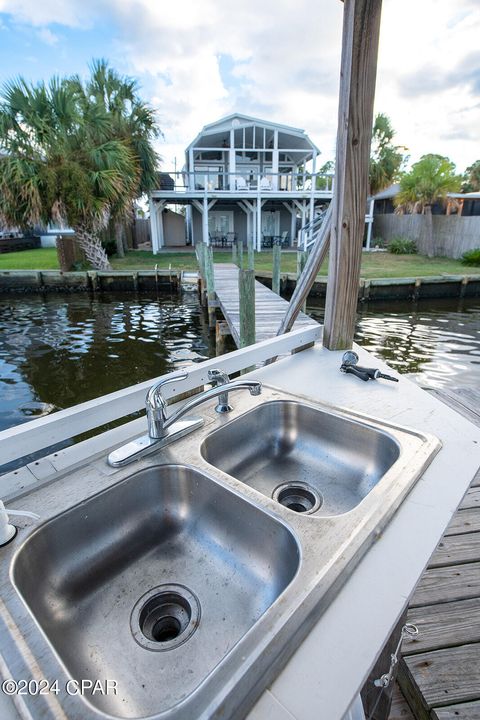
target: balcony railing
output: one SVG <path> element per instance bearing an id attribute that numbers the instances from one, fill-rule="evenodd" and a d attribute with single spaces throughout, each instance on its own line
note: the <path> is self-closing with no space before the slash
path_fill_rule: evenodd
<path id="1" fill-rule="evenodd" d="M 236 193 L 243 193 L 262 194 L 270 192 L 307 193 L 324 193 L 329 196 L 333 194 L 334 174 L 300 172 L 278 173 L 267 172 L 263 174 L 251 171 L 239 171 L 232 173 L 221 171 L 211 171 L 197 170 L 193 172 L 162 172 L 157 190 L 180 193 L 192 191 Z"/>

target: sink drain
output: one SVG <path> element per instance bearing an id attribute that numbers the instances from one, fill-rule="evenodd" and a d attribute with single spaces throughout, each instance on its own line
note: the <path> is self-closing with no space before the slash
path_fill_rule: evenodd
<path id="1" fill-rule="evenodd" d="M 133 636 L 138 643 L 149 650 L 160 651 L 170 650 L 180 645 L 190 638 L 197 628 L 200 617 L 200 605 L 197 597 L 183 585 L 170 584 L 156 587 L 141 597 L 135 605 L 131 615 L 130 625 Z"/>
<path id="2" fill-rule="evenodd" d="M 323 500 L 321 494 L 308 484 L 299 482 L 292 482 L 288 483 L 284 483 L 276 487 L 271 497 L 285 507 L 295 512 L 300 513 L 312 514 L 318 510 L 322 504 Z"/>

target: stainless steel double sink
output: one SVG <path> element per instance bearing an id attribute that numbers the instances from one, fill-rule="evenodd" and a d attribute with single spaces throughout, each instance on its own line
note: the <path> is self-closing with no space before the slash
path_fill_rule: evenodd
<path id="1" fill-rule="evenodd" d="M 259 399 L 232 392 L 233 412 L 221 418 L 209 407 L 203 410 L 204 426 L 152 456 L 113 473 L 102 473 L 104 459 L 30 495 L 28 507 L 50 518 L 27 536 L 14 555 L 10 568 L 11 592 L 7 600 L 10 640 L 2 651 L 8 664 L 19 665 L 25 643 L 46 677 L 115 681 L 116 692 L 55 696 L 67 717 L 166 718 L 242 718 L 311 628 L 367 548 L 373 543 L 441 445 L 434 437 L 289 395 L 266 387 Z M 56 717 L 53 707 L 40 698 L 29 698 L 28 703 L 45 703 L 45 717 Z"/>

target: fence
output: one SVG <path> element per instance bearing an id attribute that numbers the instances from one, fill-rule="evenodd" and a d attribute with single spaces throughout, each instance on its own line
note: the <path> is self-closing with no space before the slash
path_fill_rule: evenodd
<path id="1" fill-rule="evenodd" d="M 468 250 L 480 247 L 480 216 L 432 215 L 434 246 L 434 255 L 455 258 L 459 258 Z M 373 238 L 380 237 L 383 241 L 388 242 L 398 235 L 416 241 L 419 253 L 428 254 L 428 241 L 425 235 L 425 216 L 417 214 L 405 215 L 386 214 L 374 216 Z M 376 241 L 372 241 L 373 246 Z"/>

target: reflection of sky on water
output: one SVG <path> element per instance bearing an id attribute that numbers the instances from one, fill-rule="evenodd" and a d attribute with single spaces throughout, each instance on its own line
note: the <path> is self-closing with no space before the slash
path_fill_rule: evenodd
<path id="1" fill-rule="evenodd" d="M 408 303 L 372 303 L 360 306 L 357 319 L 355 341 L 402 374 L 412 374 L 417 382 L 423 386 L 437 388 L 446 386 L 457 387 L 480 387 L 480 300 L 461 301 L 448 299 L 422 301 L 416 304 Z M 311 305 L 307 310 L 317 319 L 323 319 L 323 307 Z"/>
<path id="2" fill-rule="evenodd" d="M 212 354 L 207 325 L 194 295 L 185 295 L 160 299 L 110 296 L 96 299 L 83 295 L 65 297 L 55 296 L 8 297 L 0 299 L 0 430 L 30 420 L 34 415 L 75 404 L 160 375 L 167 371 L 207 358 Z"/>

